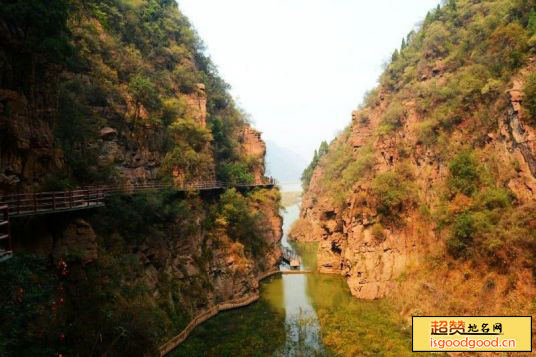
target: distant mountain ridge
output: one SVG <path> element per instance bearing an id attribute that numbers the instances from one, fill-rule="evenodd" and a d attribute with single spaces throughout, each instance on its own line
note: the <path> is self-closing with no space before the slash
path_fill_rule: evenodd
<path id="1" fill-rule="evenodd" d="M 272 141 L 267 140 L 266 166 L 269 174 L 275 178 L 280 182 L 291 183 L 299 183 L 301 175 L 308 163 L 302 156 L 290 149 L 281 146 Z"/>

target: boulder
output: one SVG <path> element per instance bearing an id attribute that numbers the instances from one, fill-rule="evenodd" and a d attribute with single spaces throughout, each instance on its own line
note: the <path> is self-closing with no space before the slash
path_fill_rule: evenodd
<path id="1" fill-rule="evenodd" d="M 105 140 L 112 140 L 116 138 L 118 133 L 117 130 L 110 127 L 103 127 L 99 132 L 99 137 Z"/>
<path id="2" fill-rule="evenodd" d="M 91 225 L 82 219 L 76 219 L 75 221 L 67 226 L 56 240 L 54 245 L 53 254 L 54 259 L 56 260 L 66 256 L 73 256 L 79 259 L 82 263 L 87 264 L 97 259 L 97 244 L 96 235 L 91 226 Z"/>

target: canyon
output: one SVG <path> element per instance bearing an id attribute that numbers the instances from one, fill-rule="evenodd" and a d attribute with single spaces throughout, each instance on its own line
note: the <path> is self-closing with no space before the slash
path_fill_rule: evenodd
<path id="1" fill-rule="evenodd" d="M 505 313 L 533 314 L 533 303 L 536 293 L 533 277 L 535 264 L 533 244 L 536 173 L 534 169 L 536 133 L 527 104 L 526 83 L 532 79 L 536 63 L 530 45 L 521 48 L 526 52 L 523 62 L 511 70 L 504 69 L 491 95 L 489 91 L 493 76 L 490 62 L 469 59 L 460 61 L 454 59 L 456 51 L 472 51 L 472 44 L 462 50 L 456 39 L 448 49 L 439 49 L 435 29 L 456 36 L 452 21 L 469 25 L 476 14 L 492 18 L 498 14 L 498 3 L 486 5 L 457 2 L 457 6 L 440 8 L 430 13 L 418 33 L 410 33 L 385 70 L 378 87 L 369 92 L 360 107 L 352 113 L 350 125 L 330 143 L 327 154 L 320 158 L 307 185 L 299 217 L 289 234 L 297 242 L 318 242 L 318 272 L 343 276 L 355 298 L 370 300 L 392 298 L 408 322 L 414 314 L 496 314 Z M 491 37 L 477 50 L 484 58 L 498 49 L 489 43 L 500 36 L 502 24 L 488 28 Z M 491 204 L 491 195 L 500 192 L 506 196 L 504 202 Z M 483 307 L 479 302 L 483 299 L 490 302 Z"/>
<path id="2" fill-rule="evenodd" d="M 0 203 L 14 205 L 7 197 L 31 197 L 35 204 L 42 193 L 54 196 L 53 209 L 13 213 L 8 205 L 2 225 L 9 226 L 6 236 L 14 243 L 0 249 L 13 254 L 0 265 L 0 282 L 7 293 L 0 297 L 0 355 L 169 355 L 176 356 L 233 355 L 411 355 L 411 316 L 535 315 L 536 302 L 536 10 L 532 0 L 449 0 L 430 11 L 419 26 L 406 35 L 385 66 L 377 84 L 349 116 L 349 125 L 328 144 L 324 140 L 301 176 L 303 191 L 275 184 L 267 172 L 266 156 L 293 166 L 285 175 L 294 181 L 303 165 L 300 156 L 276 147 L 268 148 L 261 134 L 234 99 L 194 28 L 174 0 L 58 0 L 47 4 L 11 0 L 0 15 Z M 72 205 L 73 192 L 86 192 L 87 206 Z M 283 275 L 285 253 L 300 264 Z M 107 192 L 93 204 L 87 187 Z M 65 210 L 56 210 L 56 196 Z"/>
<path id="3" fill-rule="evenodd" d="M 35 351 L 75 355 L 90 350 L 95 354 L 158 354 L 161 346 L 182 331 L 194 318 L 225 304 L 255 298 L 259 293 L 259 278 L 278 268 L 281 256 L 282 218 L 279 214 L 280 196 L 277 188 L 263 189 L 244 187 L 187 192 L 170 189 L 135 193 L 128 191 L 133 185 L 156 184 L 181 187 L 224 180 L 227 187 L 268 182 L 265 172 L 266 144 L 237 107 L 209 59 L 200 52 L 201 44 L 175 2 L 150 0 L 135 4 L 125 1 L 99 2 L 57 1 L 50 9 L 36 4 L 24 8 L 13 2 L 1 17 L 0 78 L 0 195 L 71 190 L 108 185 L 121 188 L 123 193 L 108 195 L 102 207 L 9 218 L 14 257 L 2 263 L 1 283 L 12 293 L 2 296 L 2 315 L 12 317 L 3 320 L 0 353 L 31 354 Z M 35 17 L 46 18 L 47 22 L 25 22 Z M 145 17 L 149 11 L 156 17 Z"/>

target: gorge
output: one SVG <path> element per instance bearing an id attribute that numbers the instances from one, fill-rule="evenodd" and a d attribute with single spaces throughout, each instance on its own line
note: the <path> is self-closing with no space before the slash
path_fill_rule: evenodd
<path id="1" fill-rule="evenodd" d="M 0 206 L 5 214 L 0 222 L 0 356 L 412 356 L 412 316 L 536 316 L 536 3 L 532 0 L 448 0 L 433 8 L 392 54 L 377 84 L 348 117 L 349 125 L 330 141 L 321 141 L 299 184 L 293 181 L 304 166 L 300 155 L 274 142 L 269 159 L 277 176 L 275 182 L 268 167 L 266 137 L 234 98 L 200 38 L 175 0 L 4 0 L 0 11 Z M 304 126 L 295 139 L 298 143 L 311 129 Z M 289 266 L 288 254 L 301 263 L 298 268 Z M 311 73 L 311 83 L 322 77 Z M 292 87 L 291 78 L 280 87 Z"/>

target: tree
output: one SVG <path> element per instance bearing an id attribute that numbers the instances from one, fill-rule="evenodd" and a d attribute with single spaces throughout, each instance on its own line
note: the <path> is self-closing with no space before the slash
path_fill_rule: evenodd
<path id="1" fill-rule="evenodd" d="M 318 151 L 318 159 L 326 154 L 327 154 L 328 150 L 328 145 L 326 141 L 322 141 Z"/>
<path id="2" fill-rule="evenodd" d="M 20 42 L 29 48 L 34 52 L 44 53 L 59 61 L 63 60 L 73 52 L 69 43 L 70 35 L 67 24 L 71 8 L 71 2 L 66 0 L 47 1 L 35 0 L 7 0 L 2 2 L 0 14 L 0 22 L 6 30 L 4 34 L 10 40 L 16 42 Z"/>
<path id="3" fill-rule="evenodd" d="M 536 34 L 536 10 L 533 9 L 530 13 L 528 23 L 527 28 L 530 34 L 532 35 Z"/>
<path id="4" fill-rule="evenodd" d="M 391 60 L 393 62 L 394 62 L 398 59 L 399 55 L 399 53 L 397 49 L 396 48 L 392 55 Z"/>
<path id="5" fill-rule="evenodd" d="M 136 118 L 137 120 L 140 116 L 141 107 L 143 106 L 148 109 L 155 109 L 160 106 L 160 99 L 157 92 L 156 88 L 152 82 L 147 78 L 140 75 L 136 75 L 130 79 L 129 84 L 129 90 L 134 100 L 135 105 L 136 109 Z"/>
<path id="6" fill-rule="evenodd" d="M 454 157 L 449 165 L 450 176 L 449 179 L 449 185 L 453 193 L 461 193 L 467 196 L 472 196 L 476 191 L 478 187 L 480 176 L 479 178 L 477 163 L 475 159 L 471 153 L 467 151 L 464 151 Z"/>
<path id="7" fill-rule="evenodd" d="M 524 98 L 523 102 L 527 109 L 530 114 L 531 119 L 530 121 L 532 125 L 536 125 L 536 74 L 531 74 L 527 79 L 524 89 Z"/>
<path id="8" fill-rule="evenodd" d="M 327 154 L 329 147 L 326 141 L 322 141 L 319 149 L 314 151 L 313 159 L 306 169 L 303 172 L 301 178 L 303 186 L 305 190 L 308 186 L 312 177 L 313 172 L 318 165 L 320 160 L 323 156 Z"/>
<path id="9" fill-rule="evenodd" d="M 445 56 L 448 52 L 448 48 L 449 38 L 450 34 L 444 24 L 440 22 L 434 22 L 427 28 L 426 35 L 424 40 L 423 45 L 424 50 L 429 52 L 436 57 Z"/>

